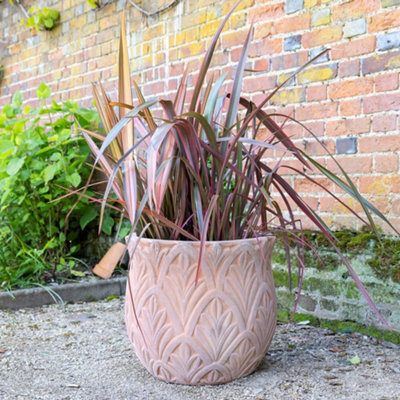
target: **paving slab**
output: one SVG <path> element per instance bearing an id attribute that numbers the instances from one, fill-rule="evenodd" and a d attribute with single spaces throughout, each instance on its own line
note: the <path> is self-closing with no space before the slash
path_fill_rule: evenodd
<path id="1" fill-rule="evenodd" d="M 279 324 L 272 345 L 261 366 L 255 373 L 226 385 L 196 387 L 168 384 L 153 378 L 141 365 L 134 354 L 125 330 L 123 304 L 124 298 L 111 300 L 62 306 L 52 305 L 32 309 L 0 310 L 0 400 L 7 400 L 146 400 L 280 400 L 284 399 L 363 400 L 400 400 L 400 347 L 390 343 L 380 343 L 375 339 L 352 333 L 335 334 L 331 331 L 304 324 Z"/>

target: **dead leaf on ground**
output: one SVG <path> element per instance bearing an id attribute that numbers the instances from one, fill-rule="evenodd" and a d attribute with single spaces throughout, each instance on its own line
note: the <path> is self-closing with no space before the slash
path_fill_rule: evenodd
<path id="1" fill-rule="evenodd" d="M 329 349 L 330 352 L 337 353 L 343 352 L 347 349 L 344 347 L 336 347 L 338 348 L 333 348 Z"/>
<path id="2" fill-rule="evenodd" d="M 0 353 L 5 353 L 6 351 L 6 349 L 4 348 L 0 348 Z"/>

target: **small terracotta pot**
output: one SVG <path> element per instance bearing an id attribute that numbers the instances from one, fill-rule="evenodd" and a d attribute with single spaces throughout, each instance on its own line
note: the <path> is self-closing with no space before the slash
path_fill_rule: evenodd
<path id="1" fill-rule="evenodd" d="M 131 256 L 129 277 L 127 285 L 125 311 L 127 330 L 137 356 L 148 371 L 154 376 L 168 382 L 195 385 L 226 383 L 253 372 L 261 362 L 269 347 L 276 327 L 276 296 L 271 268 L 271 256 L 275 238 L 270 236 L 261 238 L 206 243 L 203 264 L 197 286 L 195 282 L 200 242 L 141 239 L 136 250 L 132 256 L 137 239 L 132 240 L 128 247 Z"/>

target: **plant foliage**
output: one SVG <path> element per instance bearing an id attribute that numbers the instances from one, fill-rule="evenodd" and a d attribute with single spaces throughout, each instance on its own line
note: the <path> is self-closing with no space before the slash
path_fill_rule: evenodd
<path id="1" fill-rule="evenodd" d="M 81 232 L 98 214 L 87 199 L 77 205 L 67 223 L 67 217 L 76 201 L 69 196 L 53 203 L 53 201 L 67 192 L 59 186 L 77 187 L 89 177 L 91 167 L 85 163 L 90 151 L 82 137 L 73 132 L 73 119 L 77 119 L 82 127 L 93 128 L 98 125 L 98 116 L 96 112 L 79 107 L 76 103 L 69 101 L 62 103 L 52 102 L 47 106 L 46 101 L 51 95 L 50 89 L 44 83 L 37 88 L 37 95 L 43 104 L 39 108 L 23 107 L 23 98 L 20 92 L 15 93 L 11 103 L 4 106 L 0 114 L 0 284 L 3 288 L 26 287 L 33 283 L 41 283 L 66 270 L 74 274 L 76 261 L 72 256 L 78 251 Z"/>
<path id="2" fill-rule="evenodd" d="M 34 27 L 38 30 L 50 30 L 54 28 L 56 21 L 58 21 L 60 17 L 60 13 L 56 10 L 44 7 L 45 8 L 40 8 L 33 6 L 28 10 L 29 18 L 21 20 L 21 24 L 27 27 Z"/>
<path id="3" fill-rule="evenodd" d="M 288 252 L 287 257 L 290 277 L 289 241 L 295 241 L 296 247 L 295 253 L 298 263 L 298 284 L 300 290 L 304 268 L 302 250 L 310 244 L 303 238 L 301 221 L 294 213 L 298 209 L 323 235 L 338 253 L 370 305 L 378 312 L 367 292 L 347 261 L 335 245 L 335 237 L 326 224 L 282 175 L 281 170 L 285 167 L 314 183 L 310 168 L 316 169 L 360 204 L 366 217 L 349 210 L 374 231 L 373 214 L 390 224 L 382 214 L 361 195 L 340 165 L 341 177 L 336 175 L 298 148 L 271 115 L 262 110 L 274 94 L 297 73 L 308 65 L 312 60 L 292 74 L 283 84 L 272 91 L 257 105 L 243 95 L 242 88 L 248 52 L 253 32 L 252 26 L 242 47 L 239 63 L 232 72 L 234 79 L 229 91 L 223 74 L 217 76 L 208 70 L 220 35 L 235 6 L 224 19 L 209 45 L 193 88 L 188 91 L 188 75 L 185 71 L 178 89 L 172 99 L 157 97 L 146 101 L 135 81 L 133 83 L 137 101 L 133 102 L 124 19 L 121 26 L 119 62 L 119 100 L 112 102 L 101 85 L 94 87 L 95 102 L 105 129 L 105 136 L 83 130 L 83 134 L 96 158 L 96 163 L 109 178 L 103 201 L 103 210 L 106 205 L 118 206 L 131 223 L 135 232 L 139 234 L 146 226 L 145 237 L 176 240 L 200 240 L 199 271 L 205 241 L 240 239 L 274 233 L 283 237 Z M 274 163 L 264 161 L 277 153 L 293 156 L 298 160 L 300 167 L 296 168 L 286 165 L 283 158 L 277 158 Z M 262 128 L 268 130 L 268 135 L 262 140 L 259 133 Z M 321 187 L 338 202 L 343 202 L 325 187 Z M 100 139 L 102 143 L 99 149 L 92 138 Z"/>

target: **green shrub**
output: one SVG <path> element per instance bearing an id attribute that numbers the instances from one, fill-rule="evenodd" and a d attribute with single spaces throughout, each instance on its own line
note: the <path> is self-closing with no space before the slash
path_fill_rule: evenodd
<path id="1" fill-rule="evenodd" d="M 69 101 L 62 103 L 47 100 L 51 94 L 50 90 L 45 84 L 41 84 L 36 91 L 42 106 L 32 109 L 28 106 L 22 107 L 23 99 L 21 93 L 15 93 L 11 103 L 4 106 L 0 114 L 0 287 L 8 289 L 16 287 L 26 287 L 36 283 L 40 284 L 64 274 L 81 275 L 81 271 L 75 269 L 77 260 L 72 256 L 77 253 L 83 232 L 87 226 L 97 215 L 97 211 L 87 199 L 83 199 L 74 207 L 77 200 L 76 196 L 65 196 L 68 192 L 63 188 L 77 188 L 85 183 L 89 176 L 92 167 L 86 162 L 90 152 L 85 142 L 76 131 L 75 118 L 83 128 L 98 127 L 98 116 L 96 112 L 79 107 L 76 103 Z M 67 214 L 73 209 L 68 220 Z"/>

